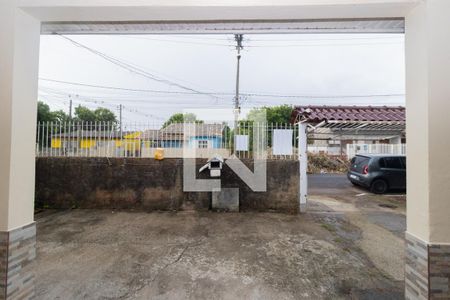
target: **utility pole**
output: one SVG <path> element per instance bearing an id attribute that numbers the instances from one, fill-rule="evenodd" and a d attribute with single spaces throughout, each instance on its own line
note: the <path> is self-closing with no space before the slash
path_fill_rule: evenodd
<path id="1" fill-rule="evenodd" d="M 121 103 L 119 106 L 119 115 L 120 131 L 120 138 L 122 138 L 122 109 L 123 107 Z"/>
<path id="2" fill-rule="evenodd" d="M 239 91 L 240 71 L 240 66 L 241 52 L 240 54 L 241 49 L 243 49 L 242 43 L 243 39 L 243 34 L 235 34 L 235 40 L 237 44 L 236 48 L 237 52 L 237 63 L 236 84 L 236 91 L 234 104 L 235 130 L 237 130 L 240 111 L 240 96 Z"/>
<path id="3" fill-rule="evenodd" d="M 69 120 L 72 120 L 72 98 L 70 94 L 69 97 Z"/>

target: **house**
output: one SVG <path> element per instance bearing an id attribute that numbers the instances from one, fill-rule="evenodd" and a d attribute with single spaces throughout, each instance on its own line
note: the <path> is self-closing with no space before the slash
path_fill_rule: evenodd
<path id="1" fill-rule="evenodd" d="M 209 158 L 213 155 L 220 155 L 224 157 L 229 156 L 230 152 L 227 146 L 227 138 L 224 134 L 225 125 L 221 124 L 187 123 L 175 123 L 159 130 L 146 130 L 142 132 L 141 138 L 143 141 L 143 146 L 141 154 L 142 157 L 154 157 L 155 148 L 164 148 L 164 157 L 196 157 Z"/>
<path id="2" fill-rule="evenodd" d="M 223 131 L 225 127 L 223 124 L 184 123 L 175 123 L 161 129 L 150 129 L 139 131 L 129 131 L 121 133 L 115 128 L 112 130 L 78 130 L 56 133 L 51 135 L 51 142 L 48 148 L 52 155 L 63 155 L 76 156 L 79 154 L 93 156 L 100 155 L 129 156 L 141 156 L 145 149 L 163 148 L 168 149 L 182 149 L 185 145 L 187 148 L 206 149 L 216 149 L 223 148 L 224 137 L 223 136 Z M 179 150 L 177 156 L 181 157 L 181 152 Z"/>
<path id="3" fill-rule="evenodd" d="M 160 130 L 160 137 L 162 141 L 162 148 L 180 148 L 186 145 L 187 148 L 210 149 L 215 149 L 222 148 L 224 140 L 224 136 L 223 133 L 226 125 L 220 124 L 190 123 L 185 124 L 181 123 L 174 123 Z"/>
<path id="4" fill-rule="evenodd" d="M 72 131 L 65 128 L 66 132 L 56 133 L 51 135 L 51 140 L 50 149 L 54 154 L 76 156 L 79 154 L 94 156 L 108 154 L 113 155 L 111 154 L 117 155 L 120 151 L 124 151 L 128 153 L 133 152 L 139 152 L 141 145 L 139 138 L 140 132 L 129 131 L 121 133 L 117 129 L 109 130 L 85 130 L 79 129 Z"/>
<path id="5" fill-rule="evenodd" d="M 308 152 L 322 152 L 337 155 L 342 155 L 347 154 L 351 156 L 358 152 L 372 153 L 373 152 L 392 152 L 398 154 L 404 154 L 406 141 L 405 132 L 405 107 L 373 106 L 298 106 L 292 111 L 291 122 L 303 122 L 308 124 Z"/>

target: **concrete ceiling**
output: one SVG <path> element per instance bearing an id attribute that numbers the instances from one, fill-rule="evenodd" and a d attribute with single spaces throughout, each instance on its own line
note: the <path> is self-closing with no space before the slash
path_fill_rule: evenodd
<path id="1" fill-rule="evenodd" d="M 213 34 L 218 33 L 404 33 L 405 24 L 403 18 L 391 18 L 387 19 L 364 19 L 332 20 L 318 20 L 246 21 L 201 21 L 135 22 L 44 22 L 42 25 L 42 34 L 131 34 L 176 34 L 203 33 Z"/>

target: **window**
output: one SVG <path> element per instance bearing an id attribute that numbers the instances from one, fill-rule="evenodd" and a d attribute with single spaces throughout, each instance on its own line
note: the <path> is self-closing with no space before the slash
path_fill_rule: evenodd
<path id="1" fill-rule="evenodd" d="M 368 165 L 370 160 L 370 158 L 363 156 L 356 156 L 352 159 L 351 164 L 352 162 L 351 169 L 351 170 L 355 171 L 359 171 L 361 172 L 364 168 L 364 166 Z"/>
<path id="2" fill-rule="evenodd" d="M 380 164 L 380 168 L 400 169 L 404 169 L 404 168 L 399 157 L 386 157 L 381 159 L 380 158 L 379 166 Z"/>
<path id="3" fill-rule="evenodd" d="M 208 148 L 208 140 L 199 140 L 197 141 L 198 145 L 199 150 L 200 149 L 204 149 Z"/>

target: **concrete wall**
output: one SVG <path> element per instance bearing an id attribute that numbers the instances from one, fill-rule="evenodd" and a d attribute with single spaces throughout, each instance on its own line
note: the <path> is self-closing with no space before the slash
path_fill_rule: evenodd
<path id="1" fill-rule="evenodd" d="M 183 192 L 183 159 L 166 159 L 162 161 L 142 158 L 135 159 L 131 158 L 36 158 L 36 207 L 68 208 L 72 207 L 83 208 L 104 208 L 158 210 L 184 210 L 188 209 L 209 210 L 211 203 L 211 193 L 203 192 Z M 276 211 L 288 213 L 297 213 L 299 206 L 299 168 L 298 161 L 286 160 L 268 160 L 267 165 L 267 192 L 254 192 L 244 183 L 225 165 L 222 174 L 222 187 L 238 187 L 240 191 L 240 211 Z M 207 161 L 198 159 L 197 164 L 197 170 Z M 253 163 L 251 160 L 244 160 L 245 164 L 251 168 Z M 209 171 L 198 176 L 207 180 Z"/>

